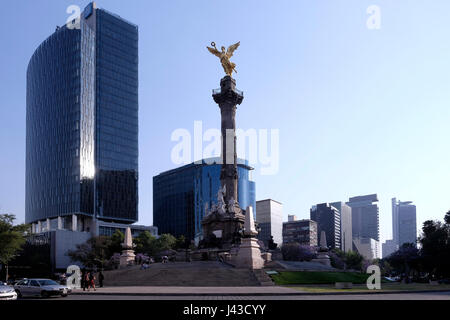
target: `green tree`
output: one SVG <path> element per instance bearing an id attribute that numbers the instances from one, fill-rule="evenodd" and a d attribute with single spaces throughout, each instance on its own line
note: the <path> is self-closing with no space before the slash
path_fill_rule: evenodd
<path id="1" fill-rule="evenodd" d="M 423 269 L 432 275 L 438 277 L 443 277 L 450 276 L 450 212 L 447 212 L 444 218 L 445 223 L 443 224 L 439 221 L 428 220 L 423 223 L 422 232 L 421 236 L 419 238 L 419 242 L 421 245 L 420 253 Z"/>
<path id="2" fill-rule="evenodd" d="M 157 240 L 157 245 L 158 251 L 162 251 L 169 250 L 174 248 L 177 242 L 177 240 L 173 235 L 169 234 L 162 234 Z"/>
<path id="3" fill-rule="evenodd" d="M 110 241 L 110 243 L 107 250 L 108 257 L 110 257 L 115 253 L 121 253 L 123 249 L 122 246 L 125 237 L 123 233 L 118 229 L 116 229 L 114 233 L 112 235 Z"/>
<path id="4" fill-rule="evenodd" d="M 386 259 L 389 263 L 397 272 L 406 274 L 408 278 L 411 272 L 412 271 L 417 271 L 419 268 L 419 264 L 420 258 L 419 251 L 414 243 L 404 243 L 400 248 L 400 249 L 393 253 L 388 257 Z"/>
<path id="5" fill-rule="evenodd" d="M 15 216 L 10 214 L 0 214 L 0 263 L 6 266 L 6 270 L 10 261 L 19 253 L 26 241 L 25 237 L 30 225 L 22 224 L 14 226 Z M 8 271 L 6 271 L 6 279 L 8 278 Z"/>
<path id="6" fill-rule="evenodd" d="M 136 253 L 141 253 L 146 254 L 150 256 L 155 256 L 158 252 L 158 248 L 157 239 L 147 231 L 143 231 L 145 232 L 141 232 L 138 236 L 133 239 L 134 244 L 136 245 L 135 250 Z"/>
<path id="7" fill-rule="evenodd" d="M 362 264 L 364 260 L 364 258 L 362 255 L 355 251 L 350 251 L 345 253 L 345 257 L 344 261 L 348 269 L 362 270 L 363 265 Z"/>
<path id="8" fill-rule="evenodd" d="M 445 216 L 444 219 L 445 224 L 450 226 L 450 211 L 448 211 Z"/>
<path id="9" fill-rule="evenodd" d="M 85 266 L 89 268 L 96 266 L 97 267 L 103 268 L 106 264 L 111 256 L 109 254 L 112 241 L 111 242 L 111 237 L 105 236 L 91 237 L 86 243 L 80 244 L 77 245 L 75 250 L 69 250 L 68 254 L 72 261 L 76 261 L 80 262 Z"/>
<path id="10" fill-rule="evenodd" d="M 184 235 L 180 235 L 176 240 L 175 248 L 178 249 L 186 249 L 189 245 L 189 244 L 186 240 L 185 236 Z"/>

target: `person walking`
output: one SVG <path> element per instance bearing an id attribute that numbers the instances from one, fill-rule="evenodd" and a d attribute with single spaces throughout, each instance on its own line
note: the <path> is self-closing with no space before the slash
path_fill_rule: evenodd
<path id="1" fill-rule="evenodd" d="M 89 276 L 89 281 L 90 281 L 89 285 L 95 290 L 93 291 L 96 291 L 95 284 L 95 279 L 96 279 L 93 271 L 92 271 Z"/>
<path id="2" fill-rule="evenodd" d="M 84 287 L 83 291 L 84 290 L 87 289 L 88 292 L 90 288 L 90 281 L 89 272 L 85 272 L 83 279 Z"/>
<path id="3" fill-rule="evenodd" d="M 102 272 L 103 271 L 100 271 L 98 276 L 99 278 L 99 287 L 102 288 L 103 288 L 103 284 L 104 276 Z"/>
<path id="4" fill-rule="evenodd" d="M 83 290 L 84 292 L 86 288 L 85 283 L 85 273 L 86 273 L 85 269 L 82 269 L 82 275 L 81 273 L 80 283 L 81 287 Z"/>

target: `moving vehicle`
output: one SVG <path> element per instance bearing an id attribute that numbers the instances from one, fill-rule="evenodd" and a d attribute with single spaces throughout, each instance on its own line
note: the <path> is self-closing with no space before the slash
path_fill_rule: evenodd
<path id="1" fill-rule="evenodd" d="M 17 294 L 14 289 L 14 287 L 8 285 L 0 282 L 0 300 L 16 300 L 17 298 Z"/>
<path id="2" fill-rule="evenodd" d="M 24 279 L 15 284 L 14 288 L 19 298 L 27 296 L 40 296 L 44 298 L 47 298 L 51 296 L 59 296 L 66 297 L 70 292 L 71 294 L 71 289 L 65 285 L 61 285 L 54 281 L 49 279 Z"/>

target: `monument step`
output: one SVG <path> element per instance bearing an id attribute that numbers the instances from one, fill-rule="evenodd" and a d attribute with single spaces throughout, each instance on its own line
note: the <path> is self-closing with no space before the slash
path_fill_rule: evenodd
<path id="1" fill-rule="evenodd" d="M 247 269 L 231 268 L 218 262 L 207 261 L 201 262 L 202 261 L 194 262 L 159 263 L 151 264 L 149 268 L 141 270 L 139 266 L 128 267 L 123 269 L 113 270 L 104 272 L 104 282 L 105 286 L 226 286 L 260 286 L 261 284 L 257 277 L 251 270 Z"/>
<path id="2" fill-rule="evenodd" d="M 262 269 L 255 269 L 257 270 L 253 270 L 253 272 L 256 278 L 262 287 L 263 286 L 273 286 L 274 284 L 272 280 L 268 274 Z"/>

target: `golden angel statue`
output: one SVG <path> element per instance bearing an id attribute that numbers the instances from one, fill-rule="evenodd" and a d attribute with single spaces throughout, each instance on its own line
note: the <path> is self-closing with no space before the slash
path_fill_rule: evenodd
<path id="1" fill-rule="evenodd" d="M 227 51 L 225 51 L 225 47 L 223 46 L 221 47 L 221 51 L 218 51 L 214 42 L 211 42 L 211 44 L 212 48 L 207 46 L 207 49 L 213 54 L 220 58 L 220 61 L 226 74 L 230 76 L 232 76 L 233 71 L 237 73 L 236 69 L 235 71 L 236 64 L 230 61 L 229 58 L 233 57 L 233 52 L 239 47 L 240 43 L 241 42 L 238 42 L 228 47 Z"/>

